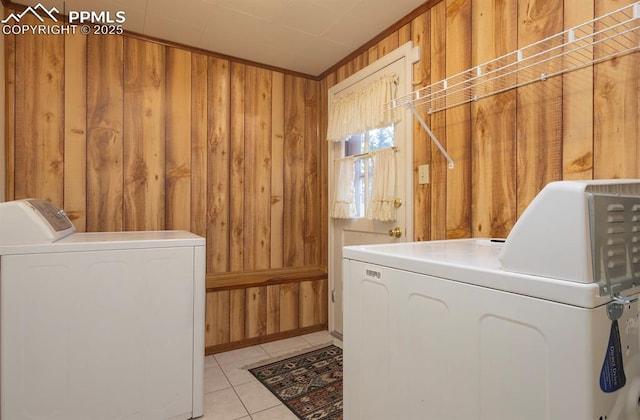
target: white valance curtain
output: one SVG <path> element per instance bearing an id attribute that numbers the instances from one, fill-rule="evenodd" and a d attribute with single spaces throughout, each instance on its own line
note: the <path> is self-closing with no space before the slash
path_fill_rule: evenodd
<path id="1" fill-rule="evenodd" d="M 398 77 L 395 73 L 383 77 L 362 88 L 351 90 L 343 94 L 337 95 L 331 102 L 329 106 L 327 140 L 336 142 L 341 141 L 353 135 L 374 129 L 388 126 L 400 121 L 400 111 L 395 109 L 385 109 L 385 105 L 396 98 Z"/>

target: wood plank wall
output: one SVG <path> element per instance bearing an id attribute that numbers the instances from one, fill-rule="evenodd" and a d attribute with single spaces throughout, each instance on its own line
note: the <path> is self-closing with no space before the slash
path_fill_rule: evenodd
<path id="1" fill-rule="evenodd" d="M 519 216 L 544 185 L 550 181 L 568 179 L 640 178 L 640 52 L 567 74 L 429 116 L 424 109 L 420 111 L 455 161 L 455 168 L 448 171 L 445 159 L 431 143 L 421 127 L 414 121 L 414 223 L 416 240 L 470 237 L 505 237 Z M 633 0 L 443 0 L 361 54 L 324 77 L 322 86 L 329 88 L 409 39 L 421 48 L 421 59 L 414 67 L 415 89 L 424 86 L 629 4 Z M 417 165 L 431 164 L 431 184 L 417 185 Z M 328 99 L 322 97 L 324 110 Z"/>
<path id="2" fill-rule="evenodd" d="M 207 238 L 207 288 L 206 344 L 208 353 L 327 327 L 326 231 L 326 171 L 324 146 L 319 135 L 321 82 L 129 36 L 72 35 L 5 35 L 7 199 L 42 197 L 66 209 L 78 231 L 103 231 L 185 229 Z"/>

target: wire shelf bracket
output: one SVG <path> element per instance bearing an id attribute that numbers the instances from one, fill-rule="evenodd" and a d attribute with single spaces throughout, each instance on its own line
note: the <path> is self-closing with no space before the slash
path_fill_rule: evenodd
<path id="1" fill-rule="evenodd" d="M 412 112 L 412 113 L 430 137 L 433 142 L 438 148 L 443 155 L 444 155 L 448 162 L 448 168 L 453 170 L 454 166 L 454 161 L 450 156 L 434 134 L 424 120 L 416 110 L 412 103 L 408 103 L 404 105 Z"/>
<path id="2" fill-rule="evenodd" d="M 448 168 L 453 169 L 453 161 L 416 110 L 426 107 L 430 114 L 475 101 L 516 88 L 586 67 L 640 50 L 640 0 L 629 5 L 492 60 L 486 62 L 395 99 L 385 105 L 385 112 L 402 106 L 410 110 L 448 161 Z"/>

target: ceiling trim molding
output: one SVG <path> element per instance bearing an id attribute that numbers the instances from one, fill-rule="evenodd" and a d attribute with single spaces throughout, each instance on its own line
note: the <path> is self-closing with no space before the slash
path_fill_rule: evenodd
<path id="1" fill-rule="evenodd" d="M 317 76 L 312 75 L 278 67 L 245 59 L 195 47 L 161 39 L 150 36 L 129 31 L 125 31 L 125 35 L 131 38 L 152 42 L 168 47 L 178 48 L 214 58 L 223 59 L 238 64 L 242 64 L 290 75 L 316 81 L 322 80 Z"/>
<path id="2" fill-rule="evenodd" d="M 444 0 L 426 0 L 425 3 L 418 7 L 408 14 L 393 24 L 369 41 L 329 68 L 322 73 L 318 78 L 322 80 L 327 77 L 330 73 L 337 71 L 340 67 L 348 63 L 388 36 L 397 31 L 420 15 L 425 13 Z"/>

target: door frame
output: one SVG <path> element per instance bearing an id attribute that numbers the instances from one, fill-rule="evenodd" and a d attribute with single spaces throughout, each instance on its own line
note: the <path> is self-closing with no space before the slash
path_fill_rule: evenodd
<path id="1" fill-rule="evenodd" d="M 413 89 L 413 65 L 420 60 L 420 52 L 419 47 L 413 47 L 414 42 L 410 41 L 328 89 L 328 107 L 334 96 L 365 78 L 398 61 L 404 60 L 404 80 L 399 80 L 399 96 L 410 93 Z M 405 124 L 405 138 L 402 152 L 406 154 L 404 168 L 398 171 L 398 176 L 404 177 L 405 181 L 404 201 L 402 205 L 407 213 L 403 235 L 403 241 L 413 240 L 413 200 L 414 196 L 413 185 L 413 124 L 411 113 L 401 110 L 402 114 L 400 124 Z M 335 319 L 336 303 L 332 296 L 335 289 L 335 282 L 334 278 L 336 269 L 333 263 L 335 257 L 336 249 L 334 245 L 336 241 L 332 218 L 328 217 L 328 301 L 328 321 L 329 331 L 336 332 Z M 327 142 L 329 169 L 333 161 L 342 157 L 343 148 L 338 152 L 334 142 Z M 332 169 L 328 174 L 328 193 L 329 201 L 326 206 L 330 206 L 335 193 L 334 188 L 336 175 Z"/>

